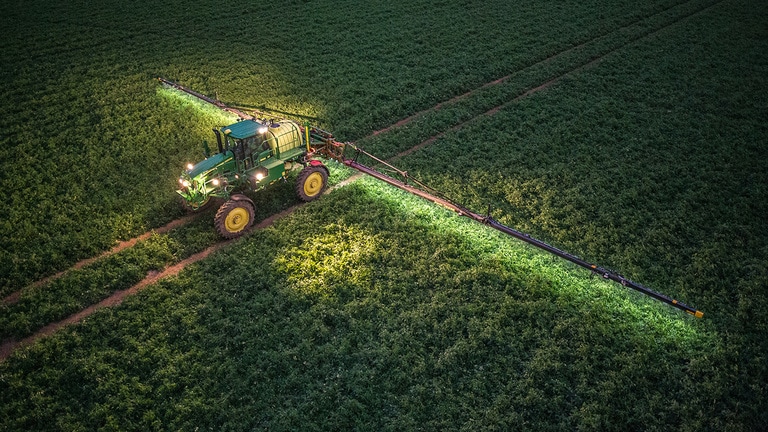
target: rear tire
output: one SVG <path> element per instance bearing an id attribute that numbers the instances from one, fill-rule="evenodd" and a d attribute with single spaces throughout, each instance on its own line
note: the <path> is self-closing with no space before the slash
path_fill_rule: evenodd
<path id="1" fill-rule="evenodd" d="M 237 238 L 247 232 L 252 226 L 254 222 L 255 212 L 253 205 L 247 200 L 230 199 L 219 208 L 214 219 L 215 226 L 219 234 L 223 237 L 229 239 Z"/>
<path id="2" fill-rule="evenodd" d="M 297 179 L 296 190 L 298 197 L 305 202 L 310 202 L 320 197 L 327 186 L 328 173 L 326 169 L 323 165 L 311 165 L 302 169 Z"/>

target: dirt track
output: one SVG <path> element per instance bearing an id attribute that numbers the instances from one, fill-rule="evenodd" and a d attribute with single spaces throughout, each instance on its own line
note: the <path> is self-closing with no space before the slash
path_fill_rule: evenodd
<path id="1" fill-rule="evenodd" d="M 65 325 L 78 322 L 90 315 L 98 309 L 119 305 L 125 297 L 132 295 L 147 286 L 161 279 L 178 274 L 182 270 L 189 265 L 205 258 L 217 250 L 229 244 L 232 241 L 223 241 L 168 267 L 161 272 L 150 272 L 145 279 L 130 288 L 116 292 L 103 300 L 80 311 L 60 321 L 49 324 L 39 330 L 34 334 L 20 341 L 12 339 L 3 342 L 0 346 L 0 360 L 5 359 L 18 347 L 28 345 L 41 338 L 53 333 Z"/>
<path id="2" fill-rule="evenodd" d="M 36 288 L 61 277 L 71 270 L 79 269 L 88 265 L 100 259 L 110 256 L 135 245 L 139 242 L 148 239 L 154 231 L 154 233 L 162 234 L 185 224 L 193 219 L 198 215 L 188 215 L 172 221 L 165 225 L 144 233 L 139 236 L 119 243 L 109 250 L 97 256 L 82 260 L 76 263 L 68 269 L 32 283 L 29 287 Z M 22 292 L 20 290 L 14 292 L 2 299 L 2 304 L 12 304 L 18 301 Z"/>

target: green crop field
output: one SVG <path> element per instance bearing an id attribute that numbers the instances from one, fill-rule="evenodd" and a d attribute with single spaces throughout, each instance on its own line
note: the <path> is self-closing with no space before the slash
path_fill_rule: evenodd
<path id="1" fill-rule="evenodd" d="M 15 297 L 0 304 L 0 342 L 21 340 L 204 250 L 213 253 L 112 306 L 16 350 L 0 363 L 0 430 L 768 430 L 768 122 L 768 5 L 745 0 L 563 1 L 333 1 L 227 2 L 6 2 L 0 6 L 0 131 L 0 184 L 6 195 L 0 207 L 0 297 Z M 253 195 L 259 222 L 294 208 L 265 228 L 224 245 L 212 225 L 212 211 L 165 229 L 184 215 L 173 192 L 184 163 L 202 158 L 202 140 L 212 141 L 211 129 L 235 118 L 159 85 L 160 75 L 231 104 L 304 118 L 378 155 L 393 163 L 455 200 L 507 224 L 705 311 L 699 320 L 371 178 L 342 183 L 353 171 L 331 162 L 333 190 L 318 201 L 297 207 L 292 180 Z M 118 253 L 102 255 L 117 243 L 150 232 Z"/>

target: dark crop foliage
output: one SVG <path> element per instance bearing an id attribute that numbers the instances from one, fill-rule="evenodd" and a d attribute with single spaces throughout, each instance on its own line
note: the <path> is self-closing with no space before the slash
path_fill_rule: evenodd
<path id="1" fill-rule="evenodd" d="M 767 305 L 768 264 L 765 92 L 768 83 L 767 6 L 746 1 L 564 2 L 448 2 L 285 2 L 268 9 L 245 3 L 165 3 L 162 10 L 139 3 L 96 4 L 2 4 L 1 88 L 0 185 L 8 194 L 0 210 L 0 292 L 5 294 L 181 215 L 172 194 L 181 164 L 200 157 L 200 143 L 226 117 L 159 88 L 152 78 L 161 74 L 229 102 L 317 117 L 342 140 L 355 139 L 426 109 L 414 122 L 360 142 L 379 156 L 390 157 L 435 136 L 432 143 L 396 163 L 478 212 L 490 204 L 497 219 L 698 307 L 706 316 L 699 321 L 419 200 L 369 180 L 355 182 L 230 245 L 174 277 L 12 355 L 0 365 L 0 429 L 119 430 L 763 430 L 768 429 Z M 3 334 L 21 337 L 216 242 L 207 215 L 197 221 L 69 274 L 43 288 L 22 290 L 22 301 L 2 309 Z M 295 204 L 290 183 L 253 195 L 260 220 Z M 477 88 L 506 75 L 504 83 Z M 281 25 L 264 25 L 278 15 Z"/>

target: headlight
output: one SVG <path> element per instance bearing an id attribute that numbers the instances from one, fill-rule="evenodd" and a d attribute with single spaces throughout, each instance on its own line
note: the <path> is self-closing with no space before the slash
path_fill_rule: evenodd
<path id="1" fill-rule="evenodd" d="M 212 183 L 214 186 L 218 186 L 220 182 L 218 179 L 214 178 L 212 181 Z"/>
<path id="2" fill-rule="evenodd" d="M 190 184 L 188 180 L 180 179 L 179 180 L 180 184 L 184 187 L 189 187 Z"/>
<path id="3" fill-rule="evenodd" d="M 187 167 L 187 170 L 192 170 L 194 167 L 194 165 L 190 163 L 188 163 L 186 167 Z"/>
<path id="4" fill-rule="evenodd" d="M 261 172 L 257 172 L 259 173 L 256 173 L 255 177 L 257 181 L 261 181 L 264 177 L 264 176 Z"/>

